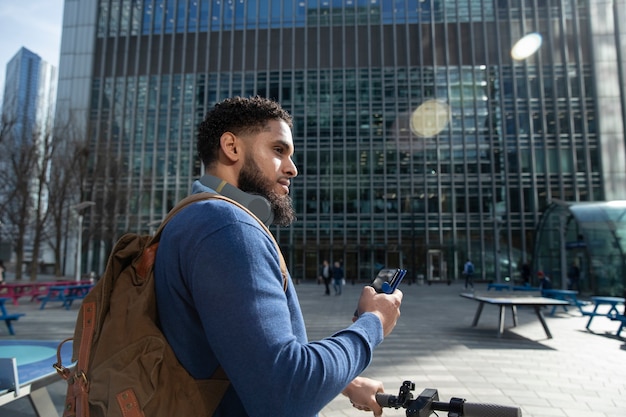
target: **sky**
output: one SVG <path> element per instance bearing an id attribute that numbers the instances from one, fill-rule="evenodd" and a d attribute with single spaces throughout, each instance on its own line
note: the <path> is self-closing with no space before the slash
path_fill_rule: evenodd
<path id="1" fill-rule="evenodd" d="M 24 47 L 37 54 L 45 61 L 56 67 L 58 72 L 62 26 L 64 0 L 0 0 L 0 102 L 4 91 L 6 65 L 20 49 Z"/>

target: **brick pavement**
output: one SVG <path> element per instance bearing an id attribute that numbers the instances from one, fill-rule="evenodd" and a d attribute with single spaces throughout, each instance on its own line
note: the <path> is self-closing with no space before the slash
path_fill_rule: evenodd
<path id="1" fill-rule="evenodd" d="M 405 294 L 400 321 L 394 331 L 377 350 L 373 361 L 364 375 L 382 380 L 387 390 L 395 395 L 403 380 L 415 381 L 417 394 L 424 388 L 437 388 L 442 402 L 454 396 L 473 402 L 486 402 L 521 406 L 525 417 L 576 416 L 613 417 L 626 415 L 626 341 L 613 335 L 619 324 L 604 318 L 595 318 L 590 333 L 584 329 L 588 319 L 572 308 L 566 313 L 559 310 L 555 316 L 546 319 L 554 338 L 548 339 L 531 309 L 518 309 L 518 327 L 512 328 L 512 318 L 507 313 L 507 328 L 502 338 L 497 338 L 497 307 L 485 306 L 477 328 L 470 327 L 478 303 L 457 296 L 463 290 L 460 284 L 454 282 L 451 286 L 443 285 L 422 286 L 401 284 Z M 323 296 L 323 286 L 307 283 L 297 287 L 311 341 L 326 336 L 349 325 L 362 286 L 346 285 L 343 296 Z M 15 324 L 16 336 L 8 336 L 4 324 L 0 322 L 0 338 L 42 339 L 59 340 L 72 334 L 78 303 L 68 312 L 55 304 L 41 311 L 36 304 L 22 298 L 19 307 L 8 306 L 11 311 L 28 313 Z M 320 417 L 366 416 L 371 414 L 353 409 L 345 397 L 339 396 L 322 410 Z M 19 400 L 0 409 L 0 417 L 25 417 L 34 415 L 27 400 Z M 50 386 L 51 395 L 60 412 L 64 396 L 65 383 L 60 381 Z M 404 410 L 387 409 L 385 416 L 405 416 Z M 486 284 L 477 284 L 477 291 L 486 290 Z"/>

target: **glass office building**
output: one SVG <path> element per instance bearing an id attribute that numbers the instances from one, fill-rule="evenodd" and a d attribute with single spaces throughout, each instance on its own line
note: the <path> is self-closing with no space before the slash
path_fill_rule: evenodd
<path id="1" fill-rule="evenodd" d="M 146 231 L 186 194 L 202 170 L 195 153 L 195 128 L 212 104 L 229 96 L 256 94 L 276 99 L 294 116 L 295 161 L 300 171 L 291 188 L 299 221 L 290 227 L 274 229 L 294 278 L 315 279 L 322 259 L 343 261 L 348 278 L 368 279 L 382 266 L 409 268 L 409 277 L 433 282 L 458 279 L 465 260 L 472 259 L 481 278 L 497 281 L 518 278 L 520 263 L 533 261 L 535 231 L 544 210 L 555 200 L 585 202 L 623 199 L 626 168 L 624 143 L 625 69 L 624 0 L 100 0 L 66 0 L 58 99 L 59 111 L 79 116 L 94 152 L 89 194 L 82 197 L 97 203 L 86 215 L 91 232 L 89 263 L 99 271 L 114 237 L 125 231 Z M 538 52 L 522 60 L 513 60 L 510 49 L 528 33 L 539 33 L 542 44 Z"/>
<path id="2" fill-rule="evenodd" d="M 4 132 L 13 142 L 15 146 L 25 143 L 32 143 L 36 140 L 40 140 L 51 132 L 53 124 L 53 118 L 55 110 L 54 101 L 56 94 L 56 68 L 42 59 L 39 55 L 27 49 L 22 47 L 6 65 L 6 75 L 2 106 L 2 117 L 6 128 L 11 132 Z"/>

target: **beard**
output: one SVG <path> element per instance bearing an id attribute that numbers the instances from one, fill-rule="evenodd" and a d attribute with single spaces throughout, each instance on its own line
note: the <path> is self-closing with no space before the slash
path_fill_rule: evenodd
<path id="1" fill-rule="evenodd" d="M 273 224 L 281 226 L 288 226 L 295 221 L 296 218 L 290 195 L 281 195 L 273 190 L 274 183 L 270 180 L 262 175 L 260 168 L 252 158 L 246 156 L 243 166 L 239 174 L 238 181 L 238 188 L 245 192 L 260 195 L 268 200 L 274 215 Z"/>

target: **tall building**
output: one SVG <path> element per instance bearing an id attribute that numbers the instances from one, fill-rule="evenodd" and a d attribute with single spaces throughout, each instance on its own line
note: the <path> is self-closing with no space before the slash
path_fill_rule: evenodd
<path id="1" fill-rule="evenodd" d="M 229 96 L 257 94 L 275 99 L 294 115 L 295 160 L 300 172 L 291 189 L 299 219 L 292 227 L 275 229 L 292 273 L 297 278 L 315 278 L 322 259 L 342 260 L 349 278 L 368 279 L 382 266 L 405 266 L 411 278 L 434 282 L 459 278 L 465 259 L 472 259 L 479 277 L 499 281 L 518 278 L 520 263 L 533 261 L 535 232 L 543 212 L 555 201 L 586 202 L 625 199 L 625 145 L 625 0 L 231 0 L 66 0 L 58 102 L 59 113 L 79 115 L 94 152 L 90 192 L 82 199 L 96 202 L 91 214 L 91 264 L 102 266 L 111 241 L 108 231 L 146 231 L 189 191 L 191 181 L 202 173 L 195 151 L 195 127 L 214 103 Z M 510 52 L 518 40 L 533 32 L 542 43 L 537 53 L 515 61 Z"/>
<path id="2" fill-rule="evenodd" d="M 56 89 L 56 68 L 28 49 L 22 47 L 7 64 L 3 100 L 2 115 L 4 123 L 10 127 L 11 132 L 10 137 L 17 143 L 31 143 L 44 134 L 49 134 L 52 130 L 55 109 Z"/>

